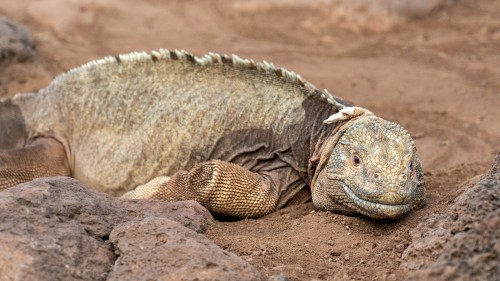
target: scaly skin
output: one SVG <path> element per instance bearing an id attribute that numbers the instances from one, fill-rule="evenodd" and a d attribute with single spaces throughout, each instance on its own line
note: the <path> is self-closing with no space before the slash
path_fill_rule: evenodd
<path id="1" fill-rule="evenodd" d="M 343 100 L 318 89 L 294 73 L 269 64 L 216 54 L 209 54 L 200 58 L 185 52 L 160 50 L 151 54 L 137 53 L 106 58 L 72 70 L 58 77 L 46 88 L 35 94 L 23 94 L 0 102 L 0 190 L 35 177 L 55 175 L 71 175 L 89 186 L 114 195 L 126 193 L 123 198 L 149 198 L 165 200 L 196 200 L 213 212 L 238 217 L 259 217 L 286 206 L 312 200 L 318 209 L 362 214 L 374 218 L 396 218 L 424 205 L 424 191 L 423 172 L 410 136 L 401 126 L 377 117 L 366 109 L 348 106 Z"/>
<path id="2" fill-rule="evenodd" d="M 409 134 L 399 125 L 374 116 L 367 116 L 354 121 L 337 134 L 342 134 L 336 142 L 324 168 L 319 170 L 314 186 L 313 195 L 313 202 L 318 209 L 327 210 L 337 210 L 347 213 L 360 213 L 375 218 L 397 218 L 413 209 L 417 209 L 423 206 L 425 189 L 421 164 L 415 152 L 415 146 Z"/>
<path id="3" fill-rule="evenodd" d="M 320 150 L 320 158 L 311 183 L 312 200 L 316 208 L 327 211 L 335 211 L 347 214 L 362 214 L 372 218 L 383 218 L 396 219 L 415 209 L 423 208 L 425 201 L 425 187 L 422 168 L 412 139 L 406 130 L 396 123 L 384 120 L 361 108 L 354 108 L 355 113 L 341 114 L 342 112 L 331 117 L 325 123 L 348 120 L 336 128 Z M 166 177 L 158 178 L 127 193 L 123 197 L 129 199 L 150 198 L 171 201 L 192 199 L 201 203 L 213 212 L 239 217 L 257 217 L 267 214 L 272 210 L 274 196 L 267 196 L 269 183 L 258 185 L 258 178 L 248 177 L 250 184 L 240 186 L 241 182 L 247 181 L 245 171 L 237 171 L 239 167 L 217 161 L 210 163 L 203 163 L 189 172 L 177 173 L 173 179 Z M 248 204 L 257 207 L 248 209 Z M 240 190 L 240 192 L 227 192 L 232 190 Z M 353 108 L 344 108 L 348 112 Z"/>

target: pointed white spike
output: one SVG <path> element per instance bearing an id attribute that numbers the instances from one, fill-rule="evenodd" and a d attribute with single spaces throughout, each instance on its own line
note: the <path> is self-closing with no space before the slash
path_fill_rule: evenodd
<path id="1" fill-rule="evenodd" d="M 161 53 L 157 51 L 152 51 L 151 54 L 158 58 L 162 58 L 163 57 Z"/>
<path id="2" fill-rule="evenodd" d="M 200 58 L 195 56 L 194 58 L 196 63 L 197 64 L 201 65 L 205 65 L 205 59 L 204 57 Z"/>
<path id="3" fill-rule="evenodd" d="M 360 107 L 345 107 L 340 110 L 336 113 L 330 116 L 330 117 L 323 121 L 323 123 L 328 124 L 334 123 L 340 121 L 349 120 L 356 117 L 363 115 L 372 115 L 374 114 L 370 111 L 364 108 Z"/>
<path id="4" fill-rule="evenodd" d="M 180 59 L 184 57 L 184 52 L 181 50 L 177 50 L 176 48 L 175 52 L 178 58 Z"/>
<path id="5" fill-rule="evenodd" d="M 234 53 L 231 57 L 232 60 L 235 65 L 243 65 L 243 60 L 236 55 Z"/>
<path id="6" fill-rule="evenodd" d="M 161 49 L 159 50 L 163 57 L 169 59 L 171 58 L 170 51 L 166 49 Z"/>

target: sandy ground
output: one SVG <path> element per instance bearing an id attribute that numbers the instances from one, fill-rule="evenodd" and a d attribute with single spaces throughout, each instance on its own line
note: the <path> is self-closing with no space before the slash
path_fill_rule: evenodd
<path id="1" fill-rule="evenodd" d="M 23 24 L 30 29 L 38 45 L 40 59 L 33 62 L 12 66 L 3 74 L 13 78 L 9 84 L 2 86 L 0 96 L 35 90 L 47 85 L 54 76 L 71 68 L 102 56 L 139 50 L 149 51 L 160 48 L 184 49 L 199 55 L 211 51 L 237 54 L 242 57 L 269 61 L 297 72 L 311 82 L 361 106 L 367 107 L 380 116 L 401 123 L 413 135 L 426 171 L 428 198 L 426 208 L 395 222 L 373 220 L 314 211 L 311 204 L 285 209 L 261 219 L 217 223 L 208 232 L 208 237 L 224 248 L 241 256 L 268 276 L 284 272 L 293 280 L 336 279 L 399 280 L 404 273 L 400 268 L 402 251 L 409 245 L 409 231 L 429 214 L 444 211 L 463 184 L 486 171 L 500 146 L 500 0 L 464 0 L 452 5 L 437 9 L 425 8 L 394 11 L 354 5 L 364 1 L 351 1 L 349 6 L 338 0 L 308 1 L 210 1 L 104 0 L 87 1 L 65 0 L 2 0 L 0 13 Z"/>

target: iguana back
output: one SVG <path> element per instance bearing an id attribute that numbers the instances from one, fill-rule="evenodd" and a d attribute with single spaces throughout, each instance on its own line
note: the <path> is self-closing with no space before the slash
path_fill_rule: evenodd
<path id="1" fill-rule="evenodd" d="M 252 171 L 275 168 L 281 165 L 289 165 L 298 171 L 297 178 L 307 178 L 307 162 L 314 144 L 310 142 L 311 135 L 318 134 L 320 123 L 334 111 L 325 95 L 295 74 L 266 63 L 258 63 L 248 60 L 211 54 L 198 58 L 184 52 L 162 50 L 151 54 L 139 53 L 110 57 L 84 65 L 58 77 L 46 88 L 35 94 L 19 95 L 15 97 L 22 110 L 30 138 L 38 134 L 51 135 L 63 143 L 66 149 L 73 176 L 94 188 L 116 195 L 123 193 L 160 175 L 170 175 L 179 170 L 191 168 L 194 164 L 212 159 L 218 159 L 238 164 Z"/>

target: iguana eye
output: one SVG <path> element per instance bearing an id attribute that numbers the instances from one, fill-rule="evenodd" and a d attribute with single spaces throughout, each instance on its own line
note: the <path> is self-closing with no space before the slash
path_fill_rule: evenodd
<path id="1" fill-rule="evenodd" d="M 352 157 L 352 161 L 354 165 L 355 166 L 359 166 L 361 164 L 361 160 L 359 156 L 360 155 L 354 154 Z"/>
<path id="2" fill-rule="evenodd" d="M 408 166 L 409 171 L 413 171 L 413 167 L 414 167 L 413 161 L 411 161 Z"/>

